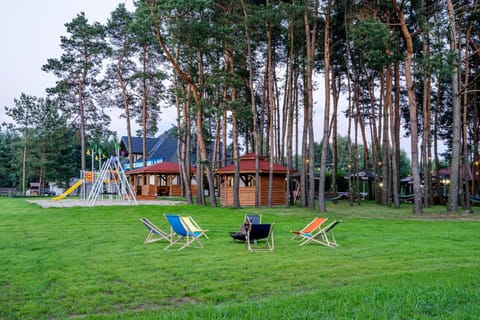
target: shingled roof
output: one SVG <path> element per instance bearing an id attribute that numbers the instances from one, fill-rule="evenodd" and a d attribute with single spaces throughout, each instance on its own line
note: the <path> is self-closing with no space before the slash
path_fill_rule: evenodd
<path id="1" fill-rule="evenodd" d="M 177 151 L 177 138 L 175 137 L 176 127 L 172 127 L 172 128 L 165 132 L 157 138 L 146 138 L 147 157 L 147 161 L 153 159 L 161 159 L 168 162 L 178 162 Z M 132 150 L 133 154 L 142 155 L 143 153 L 143 141 L 142 137 L 132 137 Z M 124 135 L 121 139 L 122 150 L 128 150 L 128 137 Z M 127 156 L 126 154 L 123 156 Z"/>

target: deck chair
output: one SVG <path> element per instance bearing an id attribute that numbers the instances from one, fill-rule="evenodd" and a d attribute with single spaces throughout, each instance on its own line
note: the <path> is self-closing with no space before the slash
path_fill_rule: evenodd
<path id="1" fill-rule="evenodd" d="M 145 244 L 159 241 L 164 240 L 168 241 L 170 244 L 173 241 L 171 232 L 170 234 L 169 234 L 159 228 L 148 220 L 148 219 L 144 217 L 140 219 L 145 226 L 149 231 L 149 232 L 144 242 Z"/>
<path id="2" fill-rule="evenodd" d="M 203 248 L 203 246 L 199 239 L 202 234 L 201 232 L 195 232 L 190 230 L 182 221 L 180 215 L 164 214 L 165 217 L 169 223 L 171 228 L 172 234 L 177 236 L 177 238 L 173 239 L 172 243 L 165 248 L 165 250 L 169 249 L 172 246 L 176 244 L 182 244 L 178 251 L 190 246 L 198 248 Z M 193 246 L 193 243 L 197 243 L 199 246 Z"/>
<path id="3" fill-rule="evenodd" d="M 250 222 L 252 224 L 261 224 L 262 215 L 260 214 L 246 214 L 244 219 L 244 223 L 245 221 L 246 223 L 248 218 Z"/>
<path id="4" fill-rule="evenodd" d="M 261 214 L 246 214 L 244 218 L 244 221 L 240 227 L 240 230 L 238 231 L 233 232 L 229 232 L 230 237 L 232 237 L 232 241 L 235 242 L 235 240 L 239 240 L 245 242 L 246 240 L 246 235 L 251 224 L 260 224 L 261 222 L 261 218 L 262 218 Z"/>
<path id="5" fill-rule="evenodd" d="M 274 252 L 274 236 L 273 231 L 275 223 L 271 224 L 252 224 L 249 229 L 247 233 L 247 237 L 245 243 L 247 248 L 250 252 L 259 251 L 267 251 Z M 262 242 L 265 242 L 263 246 Z"/>
<path id="6" fill-rule="evenodd" d="M 332 229 L 341 222 L 339 220 L 335 220 L 326 226 L 315 233 L 307 234 L 302 234 L 303 238 L 304 238 L 300 244 L 302 246 L 308 243 L 312 242 L 321 244 L 330 247 L 338 246 L 337 245 Z M 328 237 L 329 232 L 331 235 L 331 241 Z"/>
<path id="7" fill-rule="evenodd" d="M 185 216 L 187 217 L 182 216 L 181 218 L 182 222 L 190 231 L 194 232 L 198 232 L 202 233 L 198 236 L 204 236 L 208 239 L 209 239 L 208 235 L 205 233 L 209 231 L 210 230 L 205 230 L 200 228 L 200 227 L 196 222 L 191 216 Z"/>
<path id="8" fill-rule="evenodd" d="M 317 217 L 316 217 L 308 224 L 302 229 L 298 231 L 294 230 L 290 230 L 290 232 L 294 234 L 292 238 L 292 240 L 300 236 L 300 237 L 304 238 L 302 234 L 311 234 L 315 232 L 317 230 L 321 228 L 322 224 L 326 222 L 329 218 Z"/>

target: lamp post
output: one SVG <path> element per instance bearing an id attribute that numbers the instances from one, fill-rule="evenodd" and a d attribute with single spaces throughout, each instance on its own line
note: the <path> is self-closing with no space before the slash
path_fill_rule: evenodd
<path id="1" fill-rule="evenodd" d="M 92 172 L 95 170 L 94 161 L 96 159 L 96 155 L 99 149 L 96 145 L 92 145 L 87 151 L 86 154 L 89 156 L 91 156 L 91 160 Z"/>
<path id="2" fill-rule="evenodd" d="M 98 148 L 98 154 L 99 166 L 99 170 L 101 170 L 102 166 L 101 161 L 102 163 L 102 157 L 104 154 L 102 149 L 100 148 Z"/>
<path id="3" fill-rule="evenodd" d="M 88 179 L 84 182 L 91 182 L 93 187 L 93 185 L 95 181 L 95 164 L 94 166 L 95 161 L 94 161 L 96 156 L 97 150 L 98 149 L 96 145 L 92 145 L 86 152 L 87 156 L 91 156 L 91 172 L 90 181 L 88 181 Z M 87 189 L 87 187 L 85 183 L 83 186 L 82 184 L 82 189 L 83 197 L 86 197 Z M 86 179 L 87 177 L 86 173 L 85 176 Z"/>
<path id="4" fill-rule="evenodd" d="M 443 185 L 443 193 L 444 201 L 446 201 L 447 195 L 447 190 L 449 183 L 450 185 L 450 181 L 447 177 L 443 177 L 445 178 L 441 180 L 441 182 Z"/>
<path id="5" fill-rule="evenodd" d="M 479 171 L 479 162 L 477 159 L 474 163 L 474 175 L 472 179 L 472 189 L 471 189 L 473 194 L 476 195 L 478 194 L 478 189 Z"/>

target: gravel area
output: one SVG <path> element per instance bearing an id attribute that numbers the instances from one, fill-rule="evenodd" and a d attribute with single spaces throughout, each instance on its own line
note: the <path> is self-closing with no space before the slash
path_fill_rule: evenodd
<path id="1" fill-rule="evenodd" d="M 169 205 L 184 204 L 185 202 L 181 201 L 159 200 L 137 200 L 136 203 L 132 201 L 106 200 L 97 200 L 93 206 L 118 206 L 141 205 L 162 205 L 164 206 Z M 32 200 L 27 200 L 27 202 L 34 203 L 41 206 L 45 208 L 52 207 L 63 207 L 86 206 L 92 206 L 87 200 L 75 199 L 64 199 L 56 201 L 52 199 Z"/>

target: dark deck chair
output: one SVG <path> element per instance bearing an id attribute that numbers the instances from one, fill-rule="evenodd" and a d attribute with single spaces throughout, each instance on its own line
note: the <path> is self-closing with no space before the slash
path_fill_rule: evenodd
<path id="1" fill-rule="evenodd" d="M 275 223 L 271 224 L 252 224 L 247 234 L 246 241 L 246 245 L 247 249 L 251 252 L 256 251 L 267 251 L 274 252 L 274 235 L 273 231 Z"/>

